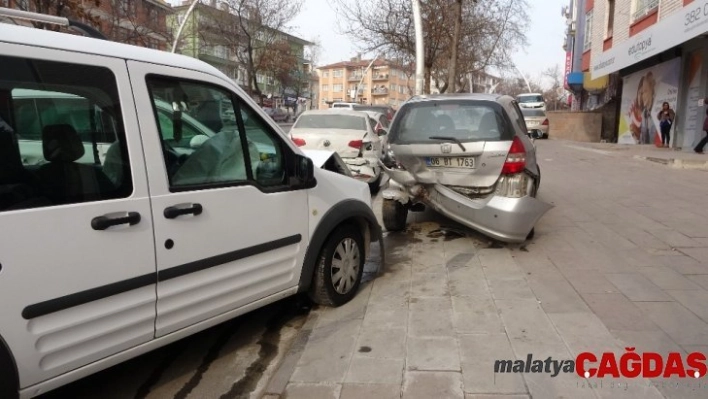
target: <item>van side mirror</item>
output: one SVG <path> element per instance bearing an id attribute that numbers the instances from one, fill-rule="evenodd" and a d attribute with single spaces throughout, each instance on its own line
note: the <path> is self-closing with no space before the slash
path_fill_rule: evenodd
<path id="1" fill-rule="evenodd" d="M 300 185 L 308 188 L 312 187 L 316 184 L 316 180 L 314 176 L 314 164 L 311 158 L 296 153 L 296 167 L 295 174 Z"/>

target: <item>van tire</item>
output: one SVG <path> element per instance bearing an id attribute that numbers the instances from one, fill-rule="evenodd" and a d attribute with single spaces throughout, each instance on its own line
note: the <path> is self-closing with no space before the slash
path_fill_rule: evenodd
<path id="1" fill-rule="evenodd" d="M 356 294 L 362 280 L 365 261 L 365 246 L 360 229 L 349 224 L 340 226 L 331 233 L 321 250 L 309 292 L 309 296 L 312 301 L 319 305 L 337 307 L 349 302 Z M 333 262 L 335 258 L 339 259 L 346 258 L 347 254 L 353 256 L 351 267 L 356 268 L 353 271 L 355 280 L 343 289 L 344 292 L 338 292 L 333 281 Z M 347 252 L 345 245 L 353 245 L 357 247 L 349 247 L 352 252 Z"/>
<path id="2" fill-rule="evenodd" d="M 0 398 L 15 399 L 19 397 L 19 390 L 17 374 L 14 362 L 6 348 L 1 337 L 0 340 Z"/>
<path id="3" fill-rule="evenodd" d="M 384 227 L 389 231 L 401 231 L 405 229 L 407 220 L 408 211 L 408 207 L 393 199 L 384 199 L 382 203 L 382 215 Z"/>

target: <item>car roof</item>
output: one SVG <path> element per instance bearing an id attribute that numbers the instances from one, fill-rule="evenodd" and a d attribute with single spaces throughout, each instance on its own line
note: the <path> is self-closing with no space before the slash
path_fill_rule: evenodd
<path id="1" fill-rule="evenodd" d="M 304 111 L 300 116 L 307 115 L 334 115 L 338 114 L 343 115 L 347 115 L 363 117 L 367 115 L 365 111 L 358 111 L 347 109 L 334 109 L 329 108 L 324 110 L 312 110 Z"/>
<path id="2" fill-rule="evenodd" d="M 475 93 L 445 93 L 441 94 L 430 94 L 415 96 L 411 97 L 407 102 L 441 101 L 450 100 L 472 100 L 483 101 L 502 102 L 504 99 L 509 100 L 513 99 L 509 96 L 501 94 Z"/>
<path id="3" fill-rule="evenodd" d="M 73 52 L 139 61 L 205 72 L 228 80 L 227 76 L 214 67 L 195 58 L 169 52 L 83 36 L 57 32 L 23 26 L 0 23 L 0 43 L 6 43 L 49 48 Z"/>

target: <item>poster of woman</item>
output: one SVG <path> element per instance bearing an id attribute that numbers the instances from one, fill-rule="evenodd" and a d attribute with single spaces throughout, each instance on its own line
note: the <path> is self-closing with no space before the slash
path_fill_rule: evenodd
<path id="1" fill-rule="evenodd" d="M 618 137 L 618 143 L 625 144 L 654 144 L 658 146 L 662 145 L 657 116 L 664 102 L 668 102 L 671 108 L 675 109 L 677 100 L 681 63 L 680 57 L 632 74 L 624 78 L 623 85 L 622 101 Z"/>

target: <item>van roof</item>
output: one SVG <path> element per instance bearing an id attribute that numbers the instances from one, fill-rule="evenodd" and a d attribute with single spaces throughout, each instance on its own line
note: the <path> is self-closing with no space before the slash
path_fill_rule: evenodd
<path id="1" fill-rule="evenodd" d="M 204 72 L 229 80 L 227 76 L 213 66 L 194 58 L 178 54 L 110 41 L 65 33 L 56 32 L 23 26 L 0 23 L 0 43 L 7 43 L 56 49 L 79 53 L 90 54 L 139 61 Z"/>

